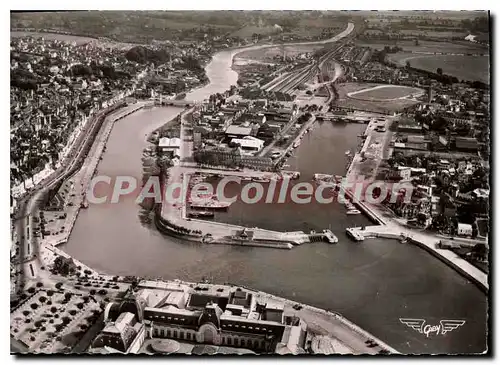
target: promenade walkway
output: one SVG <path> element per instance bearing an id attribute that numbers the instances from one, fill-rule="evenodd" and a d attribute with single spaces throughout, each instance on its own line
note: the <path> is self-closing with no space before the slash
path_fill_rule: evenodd
<path id="1" fill-rule="evenodd" d="M 359 203 L 360 208 L 367 207 L 374 215 L 375 213 L 384 224 L 376 226 L 367 226 L 364 230 L 358 229 L 366 238 L 374 235 L 398 239 L 404 236 L 410 238 L 414 242 L 422 247 L 469 278 L 474 281 L 485 289 L 489 291 L 488 275 L 465 260 L 452 251 L 438 248 L 437 245 L 441 239 L 435 235 L 424 231 L 419 231 L 406 227 L 402 225 L 394 219 L 384 217 L 384 212 L 378 207 L 366 202 Z"/>
<path id="2" fill-rule="evenodd" d="M 398 239 L 403 236 L 411 238 L 413 242 L 419 245 L 473 281 L 486 290 L 489 290 L 488 275 L 465 260 L 452 251 L 438 248 L 437 245 L 441 238 L 434 234 L 423 231 L 415 230 L 401 224 L 396 217 L 388 212 L 386 208 L 380 205 L 371 204 L 365 201 L 356 202 L 360 209 L 381 225 L 366 227 L 365 231 L 359 230 L 366 236 L 377 235 L 389 238 L 394 238 Z M 376 122 L 371 122 L 368 126 L 365 132 L 366 138 L 361 151 L 355 155 L 346 175 L 347 181 L 354 182 L 360 176 L 364 176 L 365 179 L 372 180 L 376 178 L 377 171 L 386 151 L 392 133 L 388 130 L 393 117 L 386 118 L 386 132 L 381 133 L 376 131 L 375 126 Z"/>

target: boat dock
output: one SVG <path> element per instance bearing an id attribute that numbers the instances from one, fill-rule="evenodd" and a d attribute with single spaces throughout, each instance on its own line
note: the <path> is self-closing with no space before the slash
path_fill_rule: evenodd
<path id="1" fill-rule="evenodd" d="M 336 236 L 331 230 L 327 229 L 328 230 L 323 230 L 322 232 L 318 233 L 315 232 L 308 235 L 309 239 L 309 242 L 316 242 L 325 241 L 325 240 L 329 243 L 333 244 L 334 243 L 338 243 L 338 239 Z"/>
<path id="2" fill-rule="evenodd" d="M 304 135 L 308 132 L 310 127 L 315 123 L 316 119 L 315 115 L 313 114 L 311 118 L 305 123 L 302 126 L 300 131 L 297 135 L 293 140 L 289 142 L 288 146 L 285 148 L 280 157 L 276 159 L 275 164 L 276 165 L 278 165 L 283 159 L 287 159 L 288 158 L 287 154 L 292 152 L 291 151 L 296 148 L 300 146 L 300 142 Z"/>
<path id="3" fill-rule="evenodd" d="M 345 232 L 351 232 L 359 237 L 368 238 L 380 238 L 395 239 L 399 241 L 414 244 L 424 249 L 472 281 L 482 290 L 486 292 L 489 290 L 488 275 L 468 262 L 463 259 L 454 252 L 440 247 L 440 239 L 428 233 L 423 232 L 413 231 L 405 227 L 393 224 L 389 225 L 367 226 L 362 229 L 358 227 L 352 228 L 348 228 Z"/>
<path id="4" fill-rule="evenodd" d="M 346 230 L 346 234 L 352 239 L 357 242 L 362 241 L 364 241 L 365 237 L 364 235 L 359 228 L 347 228 Z"/>

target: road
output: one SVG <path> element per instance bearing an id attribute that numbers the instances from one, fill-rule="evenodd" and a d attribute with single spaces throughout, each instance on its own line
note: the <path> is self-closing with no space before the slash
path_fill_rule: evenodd
<path id="1" fill-rule="evenodd" d="M 101 125 L 99 119 L 109 112 L 109 108 L 97 113 L 83 130 L 71 148 L 70 152 L 59 168 L 45 180 L 23 197 L 19 204 L 18 214 L 14 219 L 14 229 L 16 230 L 19 244 L 19 263 L 16 268 L 16 272 L 21 272 L 16 281 L 16 291 L 24 287 L 26 276 L 35 277 L 39 275 L 42 270 L 39 269 L 43 266 L 40 257 L 40 252 L 38 244 L 38 239 L 33 234 L 35 227 L 33 217 L 38 216 L 38 206 L 46 193 L 60 182 L 73 174 L 80 164 L 84 163 L 84 158 L 88 148 L 92 145 L 94 137 L 99 130 Z"/>

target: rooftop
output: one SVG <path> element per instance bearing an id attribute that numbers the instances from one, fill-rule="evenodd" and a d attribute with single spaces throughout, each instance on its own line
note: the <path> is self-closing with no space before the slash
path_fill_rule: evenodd
<path id="1" fill-rule="evenodd" d="M 180 138 L 172 138 L 164 137 L 159 139 L 159 147 L 166 148 L 180 148 L 181 142 Z"/>
<path id="2" fill-rule="evenodd" d="M 252 133 L 252 128 L 250 127 L 243 127 L 235 125 L 230 125 L 226 130 L 226 134 L 245 135 L 250 135 L 251 131 Z"/>

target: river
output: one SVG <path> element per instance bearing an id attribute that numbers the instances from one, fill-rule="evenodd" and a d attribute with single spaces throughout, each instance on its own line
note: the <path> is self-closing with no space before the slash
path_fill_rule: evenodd
<path id="1" fill-rule="evenodd" d="M 231 215 L 219 216 L 218 219 L 256 226 L 288 230 L 331 227 L 341 241 L 336 245 L 321 243 L 303 245 L 289 251 L 259 248 L 228 246 L 203 246 L 163 236 L 154 227 L 142 224 L 139 218 L 140 208 L 131 200 L 124 200 L 117 204 L 92 205 L 86 210 L 81 211 L 69 240 L 62 248 L 71 255 L 98 270 L 110 274 L 148 276 L 194 281 L 209 278 L 215 282 L 237 283 L 327 309 L 335 310 L 400 351 L 406 353 L 464 353 L 484 351 L 486 344 L 486 316 L 487 298 L 479 289 L 433 256 L 414 246 L 400 244 L 395 241 L 371 239 L 362 244 L 349 242 L 343 233 L 346 226 L 370 224 L 364 216 L 346 217 L 344 208 L 336 203 L 329 205 L 284 206 L 254 205 L 245 210 L 237 204 L 230 208 Z M 112 177 L 123 174 L 140 177 L 141 173 L 141 151 L 146 146 L 145 135 L 172 118 L 180 110 L 175 108 L 156 108 L 137 112 L 115 124 L 98 172 Z M 334 126 L 326 122 L 319 125 L 305 137 L 295 156 L 289 162 L 291 168 L 302 172 L 301 180 L 310 180 L 314 172 L 341 174 L 345 172 L 346 159 L 344 150 L 356 148 L 363 125 Z M 210 84 L 187 95 L 187 99 L 201 100 L 216 92 L 223 92 L 237 81 L 237 73 L 231 70 L 231 60 L 236 51 L 223 51 L 215 55 L 206 68 Z M 421 318 L 431 325 L 438 324 L 441 319 L 465 319 L 465 326 L 443 335 L 426 337 L 401 323 L 398 318 Z"/>

